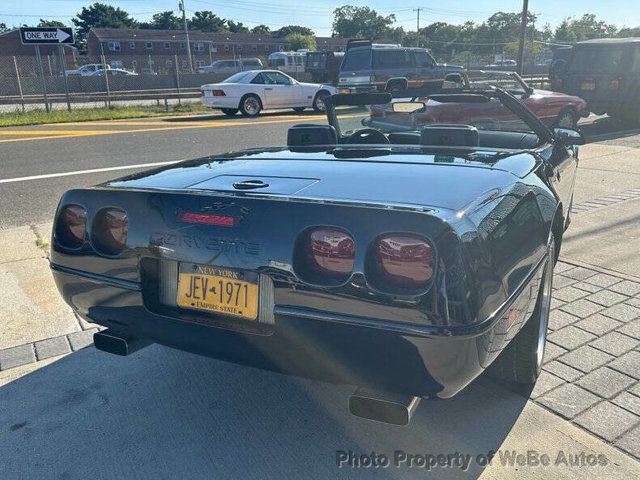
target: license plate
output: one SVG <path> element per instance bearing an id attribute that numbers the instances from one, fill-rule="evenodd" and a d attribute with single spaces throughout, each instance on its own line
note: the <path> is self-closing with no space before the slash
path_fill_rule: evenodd
<path id="1" fill-rule="evenodd" d="M 178 307 L 240 318 L 247 320 L 256 320 L 258 313 L 258 301 L 259 297 L 258 274 L 254 272 L 211 266 L 192 264 L 180 264 L 178 279 L 177 300 Z"/>
<path id="2" fill-rule="evenodd" d="M 581 89 L 585 91 L 591 91 L 595 90 L 595 82 L 592 80 L 582 81 Z"/>

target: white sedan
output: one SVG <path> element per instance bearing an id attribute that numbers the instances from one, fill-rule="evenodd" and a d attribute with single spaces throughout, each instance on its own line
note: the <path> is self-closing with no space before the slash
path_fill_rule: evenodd
<path id="1" fill-rule="evenodd" d="M 297 112 L 301 112 L 306 108 L 311 107 L 317 112 L 325 112 L 325 99 L 336 92 L 332 86 L 300 82 L 277 70 L 252 70 L 237 73 L 220 83 L 203 85 L 201 89 L 203 93 L 202 101 L 205 106 L 216 109 L 221 109 L 225 114 L 230 116 L 235 115 L 239 110 L 245 117 L 256 117 L 262 110 L 271 109 L 293 108 Z"/>

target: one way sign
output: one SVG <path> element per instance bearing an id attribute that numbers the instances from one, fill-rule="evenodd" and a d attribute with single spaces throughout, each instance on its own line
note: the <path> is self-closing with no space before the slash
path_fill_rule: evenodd
<path id="1" fill-rule="evenodd" d="M 36 28 L 24 27 L 20 29 L 20 33 L 22 44 L 74 44 L 73 32 L 72 28 L 64 27 L 46 27 Z"/>

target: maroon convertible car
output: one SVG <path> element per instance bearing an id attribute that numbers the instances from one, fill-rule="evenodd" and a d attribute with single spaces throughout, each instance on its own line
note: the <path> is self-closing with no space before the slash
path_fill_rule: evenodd
<path id="1" fill-rule="evenodd" d="M 515 72 L 474 71 L 461 76 L 465 88 L 483 90 L 490 86 L 501 88 L 513 94 L 549 128 L 559 127 L 576 129 L 579 117 L 586 117 L 589 113 L 586 102 L 579 97 L 556 92 L 532 88 Z M 499 103 L 493 102 L 494 109 L 489 105 L 442 103 L 431 100 L 427 97 L 417 98 L 425 102 L 425 108 L 415 112 L 395 112 L 390 105 L 376 105 L 371 108 L 371 124 L 386 124 L 387 128 L 396 125 L 401 130 L 407 128 L 412 129 L 431 124 L 472 124 L 480 129 L 495 130 L 501 124 L 509 122 L 509 118 L 501 118 L 505 111 Z"/>

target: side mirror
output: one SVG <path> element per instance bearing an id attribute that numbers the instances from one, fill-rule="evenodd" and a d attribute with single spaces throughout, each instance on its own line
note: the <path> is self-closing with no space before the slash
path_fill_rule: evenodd
<path id="1" fill-rule="evenodd" d="M 391 104 L 392 106 L 392 111 L 398 113 L 414 113 L 418 111 L 424 110 L 426 108 L 426 104 L 423 102 L 396 102 Z"/>
<path id="2" fill-rule="evenodd" d="M 554 128 L 553 131 L 554 138 L 559 142 L 565 145 L 585 145 L 585 139 L 582 133 L 578 131 L 572 129 L 566 128 Z"/>

